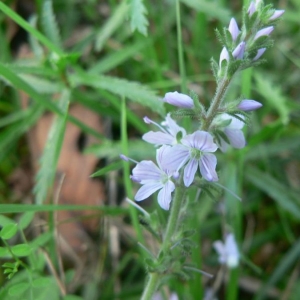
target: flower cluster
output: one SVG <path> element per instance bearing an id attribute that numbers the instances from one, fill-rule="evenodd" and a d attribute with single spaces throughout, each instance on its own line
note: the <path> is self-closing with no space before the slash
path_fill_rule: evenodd
<path id="1" fill-rule="evenodd" d="M 224 46 L 221 52 L 219 60 L 219 75 L 222 75 L 222 64 L 225 60 L 227 66 L 231 60 L 237 61 L 240 60 L 248 60 L 248 62 L 246 63 L 247 67 L 256 62 L 262 57 L 266 50 L 272 45 L 268 40 L 268 38 L 273 31 L 275 24 L 283 14 L 285 10 L 277 10 L 271 9 L 265 10 L 261 8 L 262 2 L 257 0 L 251 2 L 248 9 L 245 13 L 245 18 L 246 22 L 241 31 L 234 17 L 231 19 L 228 28 L 230 39 L 225 38 Z M 234 68 L 232 72 L 235 72 Z"/>
<path id="2" fill-rule="evenodd" d="M 221 39 L 224 46 L 221 52 L 219 63 L 213 63 L 214 72 L 217 77 L 217 84 L 223 84 L 222 88 L 217 87 L 217 92 L 215 97 L 212 101 L 211 107 L 206 111 L 195 97 L 176 92 L 167 92 L 162 101 L 180 108 L 180 113 L 184 116 L 184 114 L 197 116 L 200 122 L 198 129 L 189 134 L 171 118 L 168 113 L 163 123 L 158 124 L 147 117 L 144 118 L 145 123 L 154 125 L 159 129 L 155 131 L 150 131 L 142 136 L 143 140 L 157 147 L 156 156 L 157 166 L 151 161 L 144 160 L 138 163 L 132 172 L 131 178 L 142 185 L 135 197 L 135 201 L 141 201 L 158 191 L 158 203 L 163 209 L 168 210 L 172 199 L 172 194 L 178 185 L 191 186 L 195 181 L 195 177 L 200 176 L 205 180 L 211 182 L 218 181 L 218 175 L 216 171 L 217 159 L 214 153 L 219 149 L 224 152 L 231 146 L 238 149 L 245 147 L 246 141 L 242 130 L 247 120 L 247 113 L 260 108 L 263 104 L 251 99 L 246 99 L 225 105 L 222 103 L 232 76 L 240 70 L 255 65 L 270 45 L 269 37 L 274 29 L 274 25 L 284 12 L 283 10 L 275 10 L 263 5 L 261 0 L 251 1 L 249 8 L 245 10 L 244 23 L 241 31 L 235 19 L 231 19 L 228 29 L 224 29 L 224 35 Z"/>

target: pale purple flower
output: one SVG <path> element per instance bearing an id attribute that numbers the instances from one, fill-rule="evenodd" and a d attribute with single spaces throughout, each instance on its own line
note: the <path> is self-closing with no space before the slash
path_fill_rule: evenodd
<path id="1" fill-rule="evenodd" d="M 218 259 L 221 264 L 225 264 L 230 268 L 234 268 L 238 266 L 240 254 L 235 239 L 234 235 L 231 233 L 227 235 L 225 239 L 225 244 L 221 241 L 217 241 L 213 243 L 213 246 L 220 257 Z"/>
<path id="2" fill-rule="evenodd" d="M 260 102 L 253 100 L 247 99 L 245 99 L 241 101 L 237 107 L 239 109 L 246 112 L 256 110 L 262 107 L 262 104 Z"/>
<path id="3" fill-rule="evenodd" d="M 256 10 L 255 4 L 252 0 L 251 2 L 247 11 L 247 12 L 249 15 L 250 18 Z"/>
<path id="4" fill-rule="evenodd" d="M 175 106 L 183 108 L 187 108 L 191 109 L 194 108 L 194 102 L 192 98 L 187 95 L 180 93 L 179 94 L 176 90 L 175 92 L 170 92 L 166 93 L 164 99 L 163 97 L 163 101 Z"/>
<path id="5" fill-rule="evenodd" d="M 242 42 L 238 45 L 237 46 L 232 53 L 233 57 L 236 59 L 243 59 L 246 43 L 244 42 Z"/>
<path id="6" fill-rule="evenodd" d="M 244 125 L 244 122 L 228 114 L 224 113 L 224 114 L 219 115 L 214 121 L 215 124 L 219 124 L 223 123 L 227 121 L 230 121 L 229 125 L 228 125 L 221 129 L 229 140 L 231 146 L 238 149 L 245 147 L 246 143 L 244 135 L 242 129 Z M 226 149 L 227 151 L 229 145 L 225 140 L 220 137 L 220 144 L 219 146 L 222 152 L 226 152 Z M 243 118 L 243 116 L 239 114 L 239 117 Z"/>
<path id="7" fill-rule="evenodd" d="M 220 69 L 221 67 L 222 61 L 225 60 L 228 62 L 229 60 L 229 54 L 226 48 L 227 47 L 223 47 L 223 48 L 220 55 L 219 64 Z"/>
<path id="8" fill-rule="evenodd" d="M 216 151 L 218 147 L 213 141 L 213 137 L 207 132 L 203 131 L 197 131 L 192 134 L 186 135 L 181 141 L 182 145 L 176 145 L 167 149 L 164 154 L 165 155 L 164 160 L 169 170 L 178 170 L 185 165 L 183 176 L 184 183 L 186 187 L 190 186 L 194 180 L 195 174 L 199 166 L 201 175 L 208 181 L 217 181 L 218 177 L 215 170 L 217 162 L 216 156 L 210 153 Z"/>
<path id="9" fill-rule="evenodd" d="M 233 18 L 232 17 L 229 25 L 229 28 L 228 29 L 232 37 L 233 41 L 236 41 L 237 38 L 240 32 L 240 31 L 237 24 L 236 20 Z"/>
<path id="10" fill-rule="evenodd" d="M 269 21 L 272 21 L 277 19 L 282 16 L 285 11 L 286 10 L 275 10 L 275 11 L 271 17 L 270 16 Z"/>
<path id="11" fill-rule="evenodd" d="M 144 119 L 148 124 L 151 123 L 155 124 L 160 130 L 155 132 L 151 131 L 143 135 L 142 139 L 149 143 L 157 145 L 174 145 L 178 143 L 177 138 L 181 138 L 185 136 L 187 134 L 186 133 L 185 129 L 177 125 L 177 123 L 171 118 L 170 113 L 168 113 L 165 120 L 162 124 L 165 127 L 163 127 L 146 117 Z"/>
<path id="12" fill-rule="evenodd" d="M 270 26 L 265 28 L 264 28 L 258 31 L 255 36 L 254 39 L 255 40 L 256 40 L 261 37 L 263 36 L 267 36 L 271 34 L 274 29 L 274 26 Z"/>
<path id="13" fill-rule="evenodd" d="M 264 53 L 266 50 L 266 48 L 262 48 L 258 49 L 256 56 L 253 58 L 253 61 L 255 61 L 259 59 Z"/>
<path id="14" fill-rule="evenodd" d="M 170 205 L 171 199 L 171 194 L 175 189 L 175 185 L 171 179 L 172 173 L 168 171 L 165 164 L 163 159 L 163 155 L 167 147 L 168 146 L 162 146 L 156 153 L 157 166 L 151 161 L 146 160 L 139 162 L 136 166 L 132 171 L 131 179 L 143 185 L 138 191 L 135 196 L 135 201 L 141 201 L 147 198 L 154 193 L 159 190 L 158 197 L 158 203 L 163 209 L 168 210 Z"/>

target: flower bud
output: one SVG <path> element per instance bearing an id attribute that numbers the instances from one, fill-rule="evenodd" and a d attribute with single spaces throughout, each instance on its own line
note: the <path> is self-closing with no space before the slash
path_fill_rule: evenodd
<path id="1" fill-rule="evenodd" d="M 252 0 L 250 4 L 250 5 L 247 11 L 247 12 L 249 15 L 250 18 L 256 10 L 255 4 Z"/>
<path id="2" fill-rule="evenodd" d="M 220 55 L 219 64 L 220 69 L 221 67 L 222 61 L 225 60 L 228 62 L 229 60 L 229 54 L 226 48 L 227 47 L 223 47 L 223 48 Z"/>
<path id="3" fill-rule="evenodd" d="M 246 43 L 245 42 L 241 42 L 234 50 L 232 53 L 233 57 L 236 59 L 243 59 Z"/>
<path id="4" fill-rule="evenodd" d="M 246 112 L 255 110 L 260 108 L 261 106 L 262 108 L 262 104 L 259 102 L 258 101 L 245 99 L 246 100 L 242 100 L 237 107 L 239 109 Z"/>
<path id="5" fill-rule="evenodd" d="M 253 61 L 255 61 L 259 59 L 263 54 L 266 50 L 266 48 L 261 48 L 260 50 L 259 48 L 256 55 L 253 59 Z"/>
<path id="6" fill-rule="evenodd" d="M 180 93 L 179 94 L 176 90 L 175 92 L 170 92 L 166 93 L 164 98 L 163 101 L 175 106 L 183 108 L 187 108 L 191 109 L 194 108 L 194 102 L 192 98 L 187 95 Z"/>
<path id="7" fill-rule="evenodd" d="M 236 40 L 240 32 L 236 21 L 234 18 L 231 18 L 230 25 L 229 23 L 229 27 L 228 29 L 232 37 L 233 41 L 237 41 Z"/>
<path id="8" fill-rule="evenodd" d="M 271 33 L 274 29 L 274 26 L 271 26 L 264 28 L 258 31 L 255 36 L 254 39 L 255 40 L 256 40 L 261 37 L 263 36 L 267 36 L 271 34 Z"/>
<path id="9" fill-rule="evenodd" d="M 269 21 L 272 21 L 277 19 L 282 16 L 285 11 L 286 10 L 275 10 L 275 11 L 271 17 L 270 16 Z"/>

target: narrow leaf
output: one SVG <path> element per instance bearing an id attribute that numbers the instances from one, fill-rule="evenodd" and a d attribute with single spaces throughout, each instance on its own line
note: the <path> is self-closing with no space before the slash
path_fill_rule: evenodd
<path id="1" fill-rule="evenodd" d="M 38 204 L 42 204 L 46 200 L 47 194 L 49 188 L 53 183 L 56 171 L 56 168 L 64 136 L 68 110 L 70 98 L 70 90 L 65 89 L 62 94 L 59 102 L 59 106 L 61 110 L 64 114 L 64 116 L 56 116 L 49 133 L 48 137 L 41 160 L 41 165 L 39 170 L 37 174 L 37 180 L 34 191 L 36 195 L 35 202 Z"/>
<path id="2" fill-rule="evenodd" d="M 136 30 L 146 36 L 147 34 L 148 21 L 146 17 L 147 14 L 147 10 L 143 2 L 143 0 L 130 0 L 130 21 L 132 31 Z"/>

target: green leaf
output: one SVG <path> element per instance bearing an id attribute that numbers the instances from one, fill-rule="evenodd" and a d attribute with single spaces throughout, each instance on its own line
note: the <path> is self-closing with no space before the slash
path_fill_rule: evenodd
<path id="1" fill-rule="evenodd" d="M 126 81 L 128 80 L 108 76 L 92 74 L 87 74 L 82 72 L 81 74 L 76 74 L 70 75 L 69 79 L 72 84 L 76 86 L 80 84 L 90 86 L 96 88 L 103 89 L 119 96 L 128 98 L 132 101 L 139 103 L 144 106 L 146 106 L 153 111 L 158 113 L 162 116 L 166 115 L 165 114 L 165 110 L 163 104 L 156 95 L 154 91 L 147 87 L 136 82 Z"/>
<path id="2" fill-rule="evenodd" d="M 19 221 L 19 226 L 21 230 L 23 230 L 27 228 L 32 221 L 34 217 L 34 212 L 25 212 L 21 217 Z"/>
<path id="3" fill-rule="evenodd" d="M 16 245 L 11 248 L 12 253 L 16 256 L 19 257 L 25 257 L 29 255 L 30 255 L 31 251 L 31 247 L 27 244 L 18 244 L 20 245 Z"/>
<path id="4" fill-rule="evenodd" d="M 27 211 L 42 212 L 58 211 L 67 210 L 73 211 L 74 210 L 90 210 L 99 211 L 99 213 L 102 213 L 108 215 L 117 215 L 124 214 L 128 213 L 128 209 L 123 208 L 119 207 L 97 206 L 87 205 L 46 205 L 18 204 L 0 204 L 0 209 L 1 213 L 22 213 Z"/>
<path id="5" fill-rule="evenodd" d="M 34 191 L 36 195 L 35 202 L 38 204 L 42 204 L 46 200 L 49 187 L 52 186 L 56 172 L 56 168 L 64 136 L 70 98 L 70 90 L 65 89 L 62 94 L 59 103 L 59 107 L 64 114 L 64 116 L 56 116 L 54 121 L 49 132 L 48 138 L 41 159 L 40 164 L 40 168 L 38 172 L 36 177 L 37 181 L 35 186 Z"/>
<path id="6" fill-rule="evenodd" d="M 117 161 L 119 162 L 112 163 L 105 167 L 92 174 L 90 177 L 95 177 L 104 175 L 110 172 L 110 171 L 117 170 L 121 169 L 123 165 L 123 162 L 121 161 Z"/>
<path id="7" fill-rule="evenodd" d="M 23 294 L 29 287 L 29 284 L 27 283 L 16 283 L 18 284 L 14 284 L 10 289 L 9 287 L 9 295 L 11 296 L 15 296 Z"/>
<path id="8" fill-rule="evenodd" d="M 52 284 L 53 280 L 49 277 L 40 277 L 38 278 L 34 280 L 33 279 L 32 286 L 35 288 L 42 288 L 46 287 L 51 284 Z"/>
<path id="9" fill-rule="evenodd" d="M 10 254 L 8 249 L 4 247 L 0 247 L 0 257 L 10 257 Z"/>
<path id="10" fill-rule="evenodd" d="M 130 22 L 132 31 L 136 30 L 146 36 L 147 34 L 147 28 L 149 24 L 147 19 L 146 17 L 147 13 L 147 9 L 144 5 L 143 0 L 129 0 L 130 6 Z"/>
<path id="11" fill-rule="evenodd" d="M 209 1 L 189 0 L 180 0 L 180 1 L 193 9 L 197 10 L 197 11 L 205 13 L 208 16 L 212 18 L 216 18 L 224 22 L 225 23 L 227 23 L 230 19 L 231 14 L 229 10 L 222 7 L 218 1 L 213 1 L 207 0 Z"/>
<path id="12" fill-rule="evenodd" d="M 62 54 L 63 53 L 61 49 L 54 44 L 36 29 L 21 17 L 2 2 L 0 2 L 0 10 L 19 25 L 24 29 L 31 34 L 49 49 L 54 52 L 58 54 Z"/>
<path id="13" fill-rule="evenodd" d="M 46 36 L 47 36 L 52 43 L 59 47 L 60 47 L 61 43 L 61 41 L 58 27 L 55 16 L 53 10 L 53 5 L 52 0 L 45 0 L 42 2 L 41 13 L 41 24 Z"/>
<path id="14" fill-rule="evenodd" d="M 259 170 L 259 169 L 249 166 L 248 165 L 246 175 L 245 173 L 247 179 L 258 188 L 267 194 L 278 203 L 278 205 L 290 213 L 294 216 L 300 221 L 300 208 L 297 204 L 297 199 L 287 190 L 286 186 L 268 174 Z"/>
<path id="15" fill-rule="evenodd" d="M 128 7 L 128 3 L 127 5 L 126 1 L 122 1 L 118 7 L 113 14 L 106 23 L 99 31 L 96 36 L 95 47 L 95 51 L 100 51 L 103 47 L 105 43 L 108 39 L 116 30 L 120 28 L 121 24 L 124 22 L 127 15 Z"/>
<path id="16" fill-rule="evenodd" d="M 18 229 L 18 226 L 15 222 L 14 224 L 9 224 L 3 227 L 1 231 L 0 232 L 0 236 L 3 240 L 7 240 L 13 237 L 17 233 Z"/>
<path id="17" fill-rule="evenodd" d="M 281 121 L 283 124 L 287 124 L 289 121 L 290 115 L 288 99 L 284 96 L 282 90 L 281 92 L 280 86 L 275 86 L 275 84 L 271 81 L 270 76 L 264 76 L 259 73 L 255 73 L 255 77 L 257 89 L 259 93 L 263 96 L 264 96 L 270 107 L 272 107 L 276 110 L 280 117 Z"/>

